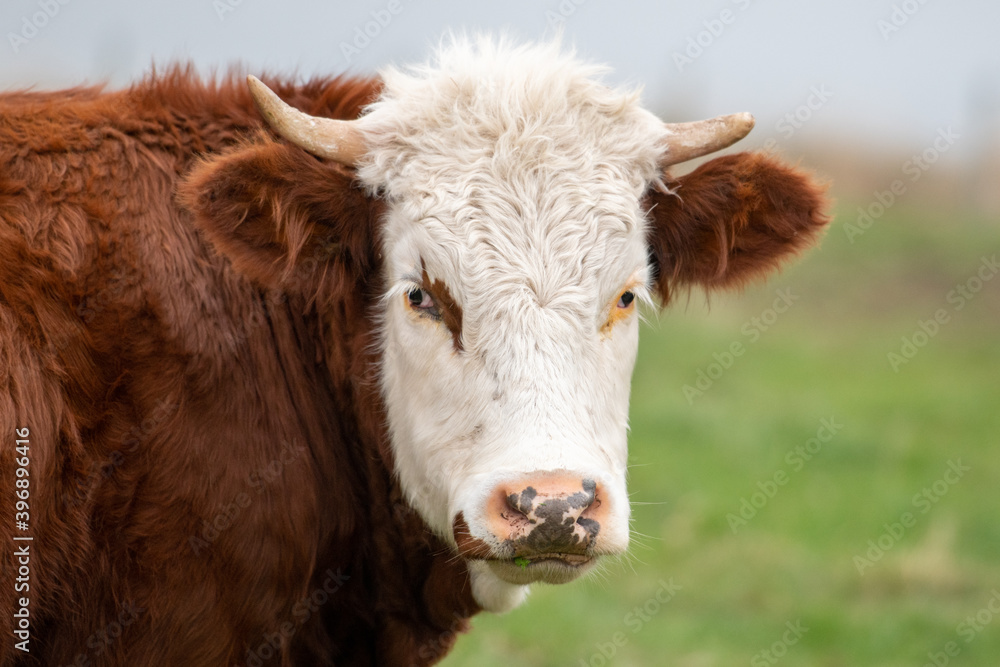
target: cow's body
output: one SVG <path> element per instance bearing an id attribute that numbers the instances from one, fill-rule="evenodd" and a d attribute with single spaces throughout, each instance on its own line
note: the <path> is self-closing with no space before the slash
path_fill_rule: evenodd
<path id="1" fill-rule="evenodd" d="M 356 127 L 278 111 L 257 99 L 272 126 L 278 113 L 289 119 L 280 133 L 324 160 L 269 135 L 241 84 L 205 85 L 180 69 L 115 94 L 91 90 L 0 95 L 0 506 L 14 507 L 16 468 L 29 470 L 27 527 L 0 520 L 0 610 L 28 608 L 26 632 L 0 631 L 0 665 L 421 665 L 435 663 L 477 610 L 506 610 L 522 602 L 530 582 L 567 582 L 627 545 L 629 512 L 625 487 L 628 382 L 639 336 L 635 302 L 654 293 L 666 304 L 675 288 L 736 286 L 773 268 L 782 257 L 807 245 L 826 222 L 821 193 L 805 176 L 761 155 L 721 157 L 676 180 L 663 167 L 698 152 L 638 105 L 638 96 L 594 83 L 597 71 L 547 45 L 536 50 L 460 43 L 413 76 L 390 71 L 381 79 L 276 86 L 279 96 L 316 117 L 352 119 L 379 97 Z M 27 466 L 14 444 L 27 439 Z"/>
<path id="2" fill-rule="evenodd" d="M 342 316 L 323 324 L 303 295 L 263 291 L 235 273 L 174 203 L 177 182 L 201 152 L 218 152 L 261 125 L 243 86 L 204 87 L 178 72 L 120 93 L 24 94 L 0 99 L 0 433 L 4 434 L 2 465 L 3 505 L 11 516 L 15 428 L 30 429 L 30 531 L 18 532 L 10 519 L 0 523 L 3 546 L 0 604 L 5 620 L 20 596 L 30 598 L 30 655 L 19 652 L 6 619 L 0 641 L 0 665 L 21 657 L 27 665 L 99 664 L 228 665 L 281 651 L 266 646 L 287 644 L 297 664 L 390 664 L 439 654 L 474 610 L 463 569 L 400 500 L 383 457 L 383 416 L 371 362 L 372 325 L 368 312 L 378 293 L 373 218 L 352 219 L 356 243 L 345 249 L 342 279 L 323 295 Z M 288 93 L 303 106 L 324 114 L 354 116 L 374 92 L 370 82 L 321 81 Z M 11 549 L 13 534 L 30 536 L 30 589 L 14 592 Z M 138 610 L 118 638 L 114 623 Z"/>

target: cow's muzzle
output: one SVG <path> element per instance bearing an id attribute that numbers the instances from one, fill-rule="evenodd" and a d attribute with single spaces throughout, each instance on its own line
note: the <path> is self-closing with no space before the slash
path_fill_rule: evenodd
<path id="1" fill-rule="evenodd" d="M 548 471 L 533 473 L 508 480 L 498 485 L 489 493 L 481 520 L 484 525 L 472 531 L 460 511 L 453 522 L 454 537 L 460 553 L 467 558 L 487 561 L 499 577 L 508 582 L 522 584 L 540 580 L 552 583 L 561 583 L 575 578 L 591 566 L 600 553 L 599 538 L 602 522 L 608 520 L 610 513 L 599 483 L 589 478 L 564 471 Z"/>

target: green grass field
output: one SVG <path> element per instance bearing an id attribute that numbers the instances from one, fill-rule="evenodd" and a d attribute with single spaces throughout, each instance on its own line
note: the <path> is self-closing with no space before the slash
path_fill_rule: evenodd
<path id="1" fill-rule="evenodd" d="M 904 210 L 901 203 L 850 243 L 843 228 L 857 217 L 857 205 L 844 205 L 822 245 L 766 285 L 735 296 L 715 295 L 709 308 L 700 292 L 647 319 L 633 383 L 630 449 L 634 542 L 628 557 L 584 581 L 560 587 L 537 587 L 524 607 L 502 616 L 480 614 L 444 664 L 450 666 L 750 665 L 897 666 L 1000 665 L 1000 329 L 1000 277 L 979 284 L 974 277 L 996 271 L 981 262 L 1000 254 L 1000 225 L 979 215 Z M 695 386 L 700 371 L 717 377 L 700 395 L 684 394 L 684 385 Z M 770 312 L 780 288 L 795 299 L 784 313 Z M 724 353 L 739 341 L 744 353 L 729 360 Z"/>

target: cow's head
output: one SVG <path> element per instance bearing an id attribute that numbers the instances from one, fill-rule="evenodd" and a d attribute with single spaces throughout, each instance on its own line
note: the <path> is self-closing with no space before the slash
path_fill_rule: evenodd
<path id="1" fill-rule="evenodd" d="M 358 197 L 380 198 L 386 207 L 381 224 L 384 294 L 380 307 L 381 380 L 396 471 L 408 500 L 429 526 L 468 560 L 476 598 L 485 609 L 502 610 L 518 604 L 531 582 L 565 583 L 589 569 L 600 556 L 623 553 L 628 543 L 630 514 L 626 484 L 629 386 L 638 344 L 638 305 L 696 284 L 709 289 L 739 285 L 774 268 L 783 257 L 809 243 L 825 223 L 821 193 L 805 176 L 759 154 L 719 157 L 684 177 L 670 178 L 665 167 L 724 147 L 745 135 L 753 122 L 745 115 L 676 126 L 666 125 L 640 106 L 637 94 L 609 89 L 594 79 L 602 72 L 551 46 L 513 48 L 484 41 L 472 44 L 460 40 L 440 52 L 435 63 L 406 72 L 390 69 L 382 74 L 382 95 L 358 121 L 311 118 L 286 106 L 258 82 L 250 81 L 262 112 L 277 133 L 314 154 L 349 167 L 368 194 L 350 194 L 350 179 L 285 145 L 252 145 L 224 158 L 216 165 L 230 180 L 244 173 L 247 185 L 236 192 L 265 214 L 253 216 L 214 197 L 194 202 L 209 227 L 225 217 L 238 219 L 215 239 L 247 272 L 264 275 L 282 261 L 282 215 L 310 216 L 322 189 L 312 185 L 305 203 L 301 181 L 327 177 L 328 198 L 355 219 Z M 273 225 L 275 232 L 245 232 L 246 220 Z M 222 175 L 205 173 L 198 186 L 220 192 L 209 181 Z M 286 240 L 287 254 L 297 252 L 307 239 Z M 259 235 L 258 257 L 245 259 Z"/>

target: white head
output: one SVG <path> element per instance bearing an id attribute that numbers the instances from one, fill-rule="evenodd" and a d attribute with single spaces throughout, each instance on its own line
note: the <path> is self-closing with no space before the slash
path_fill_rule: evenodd
<path id="1" fill-rule="evenodd" d="M 484 41 L 474 45 L 462 41 L 439 53 L 437 64 L 409 72 L 384 71 L 385 90 L 364 121 L 370 148 L 358 176 L 390 203 L 384 231 L 386 285 L 382 378 L 397 472 L 410 502 L 434 530 L 452 543 L 468 536 L 501 558 L 474 565 L 474 590 L 484 607 L 506 607 L 523 597 L 522 584 L 535 580 L 564 581 L 586 568 L 557 558 L 578 549 L 580 559 L 623 552 L 628 542 L 629 511 L 626 482 L 629 386 L 638 342 L 637 301 L 647 298 L 649 271 L 641 197 L 658 172 L 665 125 L 639 106 L 637 94 L 613 91 L 594 81 L 600 69 L 582 65 L 555 46 L 510 48 Z M 600 517 L 598 532 L 573 544 L 550 545 L 538 551 L 512 549 L 507 520 L 492 515 L 494 495 L 519 494 L 553 471 L 562 471 L 567 493 L 582 492 L 584 479 L 594 481 L 596 496 L 589 512 Z M 522 569 L 510 561 L 519 554 L 533 562 Z"/>
<path id="2" fill-rule="evenodd" d="M 647 193 L 660 189 L 664 165 L 716 150 L 744 136 L 753 123 L 746 114 L 681 126 L 667 126 L 640 106 L 638 93 L 611 89 L 598 82 L 604 69 L 582 63 L 555 44 L 517 47 L 501 41 L 454 39 L 430 64 L 405 70 L 385 70 L 381 98 L 357 121 L 316 120 L 284 107 L 258 82 L 251 82 L 266 118 L 286 137 L 317 154 L 356 166 L 359 181 L 388 204 L 382 232 L 385 280 L 381 378 L 397 474 L 408 500 L 431 528 L 468 560 L 476 598 L 485 609 L 504 610 L 521 602 L 531 581 L 564 582 L 587 570 L 599 556 L 624 552 L 629 540 L 629 506 L 626 488 L 629 387 L 638 343 L 637 304 L 665 291 L 653 275 Z"/>

